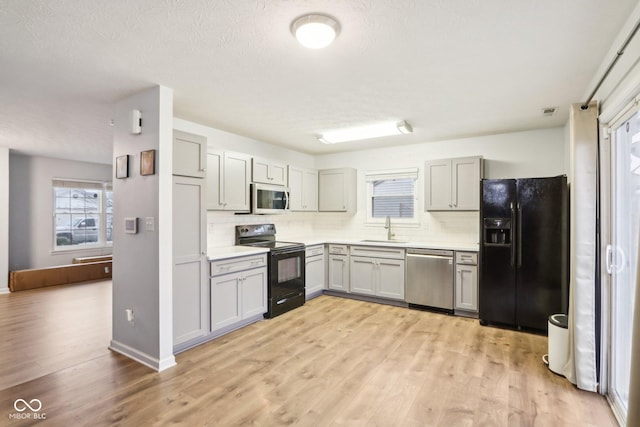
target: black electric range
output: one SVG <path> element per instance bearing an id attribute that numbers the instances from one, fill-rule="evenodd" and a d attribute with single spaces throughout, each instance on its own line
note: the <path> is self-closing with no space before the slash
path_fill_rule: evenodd
<path id="1" fill-rule="evenodd" d="M 253 224 L 236 226 L 236 245 L 269 248 L 268 265 L 268 310 L 264 317 L 272 318 L 303 305 L 305 301 L 305 244 L 293 242 L 282 242 L 276 240 L 276 229 L 274 224 Z"/>

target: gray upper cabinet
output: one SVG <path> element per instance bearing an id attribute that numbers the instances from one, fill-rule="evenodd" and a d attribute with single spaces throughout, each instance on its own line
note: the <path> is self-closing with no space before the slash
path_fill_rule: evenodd
<path id="1" fill-rule="evenodd" d="M 357 201 L 356 196 L 357 187 L 356 182 L 356 170 L 352 168 L 340 168 L 319 171 L 319 185 L 318 210 L 324 212 L 342 212 L 355 213 Z"/>
<path id="2" fill-rule="evenodd" d="M 479 210 L 479 195 L 480 181 L 483 175 L 483 161 L 481 157 L 469 157 L 465 158 L 444 159 L 425 162 L 425 211 L 449 211 L 453 210 L 468 211 Z"/>
<path id="3" fill-rule="evenodd" d="M 206 155 L 207 141 L 206 137 L 192 134 L 176 130 L 174 130 L 173 137 L 173 175 L 186 176 L 190 177 L 203 178 L 206 176 Z"/>
<path id="4" fill-rule="evenodd" d="M 318 211 L 318 171 L 314 170 L 300 168 L 289 166 L 288 171 L 288 186 L 290 190 L 290 211 Z"/>
<path id="5" fill-rule="evenodd" d="M 268 160 L 257 158 L 253 158 L 252 179 L 253 182 L 287 186 L 287 165 L 276 163 Z"/>
<path id="6" fill-rule="evenodd" d="M 243 154 L 238 153 L 209 150 L 207 154 L 207 210 L 225 210 L 243 212 L 249 211 L 250 207 L 250 195 L 249 191 L 251 163 L 251 157 Z"/>

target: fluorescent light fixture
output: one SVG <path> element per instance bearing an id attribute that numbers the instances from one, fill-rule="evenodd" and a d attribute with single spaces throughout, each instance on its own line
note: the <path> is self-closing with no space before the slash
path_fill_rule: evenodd
<path id="1" fill-rule="evenodd" d="M 338 34 L 340 29 L 339 23 L 334 19 L 326 15 L 314 14 L 300 16 L 291 24 L 291 31 L 302 46 L 312 49 L 318 49 L 326 47 L 331 44 Z"/>
<path id="2" fill-rule="evenodd" d="M 413 129 L 410 124 L 404 121 L 398 122 L 389 122 L 366 126 L 333 131 L 324 133 L 317 139 L 326 144 L 331 144 L 357 140 L 368 139 L 387 136 L 412 133 Z"/>

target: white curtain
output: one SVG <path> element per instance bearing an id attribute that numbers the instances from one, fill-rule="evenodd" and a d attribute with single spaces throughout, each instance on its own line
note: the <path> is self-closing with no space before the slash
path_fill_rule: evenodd
<path id="1" fill-rule="evenodd" d="M 598 138 L 598 105 L 594 100 L 585 111 L 581 109 L 581 104 L 571 105 L 570 122 L 570 154 L 571 158 L 570 201 L 571 206 L 570 235 L 571 249 L 569 323 L 569 353 L 563 374 L 581 389 L 597 392 L 596 355 L 596 334 L 595 313 L 596 254 L 597 248 L 596 233 Z"/>

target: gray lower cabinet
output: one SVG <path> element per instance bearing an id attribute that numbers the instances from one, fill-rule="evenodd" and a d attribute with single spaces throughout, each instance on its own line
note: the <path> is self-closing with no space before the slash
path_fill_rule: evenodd
<path id="1" fill-rule="evenodd" d="M 456 252 L 455 256 L 456 260 L 455 297 L 455 310 L 457 314 L 464 314 L 477 315 L 478 309 L 478 287 L 477 264 L 477 252 Z"/>
<path id="2" fill-rule="evenodd" d="M 330 244 L 328 250 L 329 253 L 328 258 L 328 289 L 345 292 L 349 292 L 350 287 L 349 280 L 350 276 L 349 271 L 349 262 L 348 245 L 340 245 Z"/>
<path id="3" fill-rule="evenodd" d="M 267 266 L 266 255 L 241 257 L 211 262 L 211 332 L 217 331 L 234 326 L 263 315 L 267 310 Z"/>
<path id="4" fill-rule="evenodd" d="M 319 295 L 325 287 L 325 268 L 324 245 L 314 245 L 306 248 L 305 255 L 305 289 L 306 299 Z"/>
<path id="5" fill-rule="evenodd" d="M 400 300 L 404 300 L 405 294 L 405 249 L 378 247 L 372 247 L 350 246 L 350 291 L 354 293 Z"/>

